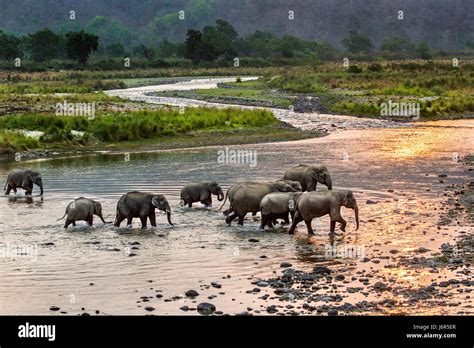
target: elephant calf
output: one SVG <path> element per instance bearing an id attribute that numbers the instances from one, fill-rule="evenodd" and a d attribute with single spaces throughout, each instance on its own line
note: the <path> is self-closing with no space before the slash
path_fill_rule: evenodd
<path id="1" fill-rule="evenodd" d="M 270 193 L 264 196 L 260 203 L 260 207 L 261 215 L 262 216 L 260 229 L 264 229 L 267 224 L 269 228 L 273 228 L 274 223 L 277 218 L 283 218 L 286 224 L 289 224 L 289 218 L 288 216 L 290 213 L 293 219 L 297 199 L 303 194 L 300 192 L 273 192 L 275 193 Z"/>
<path id="2" fill-rule="evenodd" d="M 155 208 L 166 212 L 168 221 L 170 225 L 173 225 L 171 221 L 171 210 L 168 202 L 164 195 L 139 192 L 129 192 L 121 197 L 117 205 L 116 218 L 113 226 L 119 227 L 123 220 L 127 219 L 127 225 L 131 225 L 133 218 L 138 217 L 140 218 L 142 224 L 142 228 L 146 228 L 147 224 L 147 219 L 149 219 L 152 226 L 156 228 L 156 221 Z"/>
<path id="3" fill-rule="evenodd" d="M 224 194 L 222 189 L 217 182 L 197 182 L 195 183 L 191 183 L 185 186 L 181 191 L 181 201 L 184 206 L 188 205 L 191 209 L 193 202 L 200 202 L 207 206 L 212 206 L 212 194 L 217 195 L 219 201 L 222 201 L 224 198 Z"/>
<path id="4" fill-rule="evenodd" d="M 93 215 L 99 216 L 103 223 L 106 223 L 102 215 L 102 207 L 100 202 L 86 198 L 80 197 L 71 202 L 67 207 L 64 215 L 58 221 L 63 219 L 67 214 L 67 218 L 65 223 L 64 228 L 67 228 L 71 223 L 76 227 L 76 221 L 86 221 L 91 227 L 93 224 Z"/>
<path id="5" fill-rule="evenodd" d="M 38 173 L 33 171 L 20 169 L 16 169 L 9 173 L 6 183 L 4 187 L 5 195 L 9 195 L 12 189 L 16 195 L 17 191 L 17 188 L 21 188 L 25 190 L 27 195 L 31 195 L 33 188 L 33 183 L 40 187 L 40 195 L 43 196 L 43 184 L 41 175 Z"/>
<path id="6" fill-rule="evenodd" d="M 288 234 L 293 234 L 297 224 L 302 221 L 305 222 L 308 230 L 308 234 L 313 235 L 314 233 L 311 226 L 312 218 L 319 217 L 329 214 L 330 218 L 330 233 L 334 235 L 336 222 L 342 223 L 340 229 L 345 233 L 346 222 L 342 217 L 340 212 L 341 206 L 353 209 L 355 213 L 356 225 L 357 230 L 359 227 L 359 213 L 357 203 L 353 194 L 351 191 L 343 190 L 333 190 L 331 191 L 317 191 L 307 192 L 301 195 L 297 201 L 295 215 L 290 229 Z"/>

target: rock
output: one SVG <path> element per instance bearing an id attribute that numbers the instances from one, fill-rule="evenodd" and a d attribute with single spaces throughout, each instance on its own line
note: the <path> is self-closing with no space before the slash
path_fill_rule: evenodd
<path id="1" fill-rule="evenodd" d="M 392 254 L 396 254 L 400 252 L 396 249 L 391 249 L 389 252 Z"/>
<path id="2" fill-rule="evenodd" d="M 184 311 L 188 311 L 189 310 L 189 306 L 185 305 L 185 306 L 180 307 L 180 310 Z"/>
<path id="3" fill-rule="evenodd" d="M 203 303 L 198 304 L 197 309 L 198 312 L 205 315 L 214 313 L 216 310 L 216 306 L 210 303 L 203 302 Z"/>
<path id="4" fill-rule="evenodd" d="M 424 253 L 429 251 L 431 250 L 423 247 L 421 247 L 416 250 L 415 251 L 419 253 Z"/>
<path id="5" fill-rule="evenodd" d="M 368 200 L 367 199 L 366 204 L 377 204 L 378 202 L 379 201 Z"/>
<path id="6" fill-rule="evenodd" d="M 360 260 L 360 261 L 366 263 L 364 262 L 369 262 L 371 259 L 367 257 L 365 257 Z"/>
<path id="7" fill-rule="evenodd" d="M 266 308 L 266 309 L 268 313 L 273 313 L 271 314 L 278 312 L 278 310 L 275 305 L 271 305 Z"/>
<path id="8" fill-rule="evenodd" d="M 254 238 L 249 238 L 248 241 L 254 243 L 260 242 L 259 241 L 259 240 Z"/>
<path id="9" fill-rule="evenodd" d="M 439 174 L 438 177 L 443 178 L 445 178 L 449 175 L 445 174 Z"/>
<path id="10" fill-rule="evenodd" d="M 196 291 L 191 289 L 191 290 L 186 291 L 185 295 L 188 297 L 195 297 L 199 296 L 199 293 Z"/>
<path id="11" fill-rule="evenodd" d="M 270 284 L 268 282 L 264 281 L 258 281 L 256 285 L 260 287 L 266 287 Z"/>
<path id="12" fill-rule="evenodd" d="M 50 311 L 59 311 L 60 309 L 60 307 L 55 306 L 51 306 L 50 309 Z"/>
<path id="13" fill-rule="evenodd" d="M 320 274 L 330 274 L 331 272 L 331 271 L 328 267 L 322 266 L 318 266 L 313 269 L 314 274 L 315 273 Z"/>
<path id="14" fill-rule="evenodd" d="M 377 283 L 373 285 L 373 288 L 378 291 L 386 291 L 390 289 L 391 288 L 387 286 L 387 285 L 382 282 L 377 282 Z"/>
<path id="15" fill-rule="evenodd" d="M 292 264 L 288 262 L 282 262 L 280 265 L 280 267 L 285 268 L 293 267 L 292 266 Z"/>
<path id="16" fill-rule="evenodd" d="M 447 287 L 449 286 L 449 282 L 445 281 L 441 281 L 438 285 L 440 287 Z"/>
<path id="17" fill-rule="evenodd" d="M 132 257 L 137 256 L 137 254 L 133 253 L 131 253 L 127 256 Z"/>
<path id="18" fill-rule="evenodd" d="M 146 311 L 151 312 L 155 310 L 155 308 L 150 306 L 148 306 L 144 308 Z"/>
<path id="19" fill-rule="evenodd" d="M 345 279 L 345 276 L 343 275 L 337 275 L 333 278 L 337 281 L 341 281 Z"/>
<path id="20" fill-rule="evenodd" d="M 294 277 L 296 273 L 296 271 L 294 269 L 290 268 L 283 270 L 283 275 L 287 277 Z"/>
<path id="21" fill-rule="evenodd" d="M 245 311 L 243 312 L 237 313 L 236 316 L 251 316 L 251 314 L 249 312 Z"/>
<path id="22" fill-rule="evenodd" d="M 333 308 L 331 309 L 329 309 L 327 313 L 328 313 L 329 316 L 337 316 L 338 314 L 338 310 Z"/>
<path id="23" fill-rule="evenodd" d="M 215 282 L 211 282 L 211 286 L 215 288 L 221 288 L 222 287 L 219 283 Z"/>

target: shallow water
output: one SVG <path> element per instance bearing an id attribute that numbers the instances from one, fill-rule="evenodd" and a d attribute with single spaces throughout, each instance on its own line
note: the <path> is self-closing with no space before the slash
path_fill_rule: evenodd
<path id="1" fill-rule="evenodd" d="M 255 287 L 250 281 L 280 274 L 282 261 L 291 262 L 296 269 L 309 270 L 318 263 L 350 268 L 353 274 L 362 270 L 375 270 L 381 279 L 395 279 L 398 286 L 417 287 L 429 285 L 435 276 L 452 277 L 451 272 L 435 275 L 403 268 L 385 268 L 395 260 L 389 250 L 398 249 L 399 255 L 410 256 L 415 248 L 424 247 L 436 252 L 443 242 L 451 241 L 459 231 L 472 232 L 472 225 L 462 224 L 438 228 L 438 218 L 447 185 L 472 179 L 453 158 L 453 154 L 466 154 L 474 149 L 474 120 L 425 122 L 415 128 L 357 129 L 331 134 L 327 137 L 293 142 L 231 147 L 258 151 L 258 165 L 254 168 L 241 164 L 217 164 L 217 153 L 222 147 L 140 154 L 132 154 L 128 162 L 123 155 L 100 154 L 93 156 L 0 164 L 0 178 L 4 179 L 12 168 L 25 167 L 41 171 L 45 185 L 45 197 L 32 200 L 0 198 L 0 245 L 3 256 L 0 260 L 0 314 L 48 314 L 50 306 L 57 306 L 69 314 L 92 313 L 96 310 L 106 314 L 145 314 L 144 306 L 157 308 L 152 314 L 196 314 L 178 309 L 185 305 L 194 308 L 201 302 L 211 302 L 221 311 L 232 314 L 239 313 L 250 307 L 258 310 L 265 303 L 258 296 L 273 290 L 265 288 L 258 295 L 245 292 Z M 335 187 L 353 190 L 360 206 L 361 228 L 356 232 L 352 210 L 343 209 L 342 213 L 348 222 L 346 235 L 337 237 L 336 244 L 341 247 L 355 245 L 367 256 L 389 256 L 378 264 L 359 263 L 358 258 L 328 258 L 324 250 L 328 243 L 329 221 L 325 218 L 312 222 L 317 236 L 308 239 L 303 223 L 294 237 L 287 234 L 286 228 L 262 232 L 258 230 L 259 220 L 248 215 L 243 227 L 227 226 L 221 212 L 200 208 L 198 203 L 193 209 L 179 207 L 179 191 L 189 181 L 217 180 L 225 189 L 233 183 L 245 180 L 271 180 L 281 178 L 286 168 L 299 163 L 319 163 L 328 165 Z M 66 231 L 62 228 L 64 221 L 58 221 L 70 200 L 82 196 L 98 199 L 102 202 L 105 220 L 114 220 L 116 203 L 121 195 L 132 190 L 149 191 L 166 195 L 172 207 L 174 227 L 168 225 L 163 214 L 157 216 L 158 227 L 141 230 L 137 218 L 131 228 L 103 225 L 97 217 L 93 228 L 86 227 L 84 222 Z M 397 309 L 409 314 L 432 313 L 473 313 L 466 293 L 453 292 L 453 300 L 462 304 L 455 306 L 408 305 Z M 338 292 L 349 303 L 371 299 L 371 295 L 351 294 L 341 290 L 329 290 Z M 191 288 L 201 293 L 195 300 L 185 298 L 184 293 Z M 223 288 L 208 287 L 211 282 L 219 282 Z M 140 302 L 142 296 L 151 296 L 150 302 Z M 449 174 L 441 184 L 438 174 Z M 365 204 L 368 199 L 380 202 L 376 204 Z M 214 210 L 221 205 L 214 198 Z M 259 242 L 248 242 L 255 237 Z"/>

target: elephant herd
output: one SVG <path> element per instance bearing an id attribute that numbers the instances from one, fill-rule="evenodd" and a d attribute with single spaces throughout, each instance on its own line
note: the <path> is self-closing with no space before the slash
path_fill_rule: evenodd
<path id="1" fill-rule="evenodd" d="M 234 219 L 238 218 L 238 224 L 243 225 L 245 214 L 261 212 L 261 229 L 267 227 L 272 228 L 281 218 L 286 225 L 290 223 L 289 216 L 293 220 L 288 233 L 293 234 L 297 224 L 304 221 L 309 234 L 314 234 L 311 224 L 313 219 L 327 215 L 330 217 L 330 233 L 334 235 L 336 222 L 340 222 L 340 229 L 345 232 L 346 222 L 342 217 L 340 211 L 342 206 L 354 209 L 357 230 L 359 226 L 359 212 L 356 200 L 352 192 L 347 190 L 332 190 L 332 181 L 326 166 L 320 166 L 301 164 L 288 169 L 281 180 L 266 182 L 247 181 L 235 184 L 230 187 L 225 194 L 217 182 L 203 182 L 187 184 L 181 191 L 181 205 L 191 207 L 193 203 L 199 202 L 207 206 L 212 206 L 212 195 L 216 195 L 219 201 L 224 201 L 219 210 L 223 208 L 228 198 L 230 204 L 228 209 L 224 211 L 226 217 L 225 221 L 230 225 Z M 127 218 L 127 225 L 131 225 L 133 218 L 140 218 L 142 228 L 146 228 L 148 219 L 152 226 L 156 227 L 155 209 L 166 212 L 168 223 L 172 226 L 170 205 L 164 195 L 140 192 L 130 192 L 123 195 L 118 201 L 114 226 L 118 227 Z M 66 217 L 64 229 L 71 224 L 75 226 L 76 221 L 85 221 L 92 227 L 94 215 L 98 216 L 104 223 L 108 223 L 103 219 L 101 202 L 81 197 L 69 203 L 61 220 Z M 7 196 L 12 189 L 16 194 L 18 188 L 24 188 L 27 196 L 32 194 L 33 184 L 38 185 L 43 196 L 43 185 L 41 175 L 34 171 L 17 169 L 9 173 L 4 189 Z M 326 185 L 328 190 L 315 191 L 318 183 Z"/>

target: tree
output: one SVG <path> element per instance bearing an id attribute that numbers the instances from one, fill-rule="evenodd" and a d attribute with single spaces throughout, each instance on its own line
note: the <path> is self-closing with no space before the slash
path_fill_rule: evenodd
<path id="1" fill-rule="evenodd" d="M 412 46 L 411 50 L 418 58 L 425 59 L 427 60 L 432 58 L 432 53 L 430 47 L 424 42 L 421 43 L 417 45 L 416 44 Z"/>
<path id="2" fill-rule="evenodd" d="M 186 45 L 185 58 L 192 60 L 194 64 L 198 64 L 201 60 L 200 53 L 200 48 L 202 41 L 202 33 L 198 30 L 189 29 L 187 33 L 187 37 L 185 43 Z"/>
<path id="3" fill-rule="evenodd" d="M 66 34 L 67 41 L 66 46 L 67 53 L 68 57 L 72 59 L 76 59 L 79 63 L 84 64 L 86 63 L 90 55 L 93 51 L 97 51 L 99 44 L 98 36 L 81 31 L 79 32 L 70 32 Z"/>
<path id="4" fill-rule="evenodd" d="M 342 40 L 342 44 L 348 51 L 352 53 L 369 52 L 373 49 L 373 45 L 371 41 L 368 37 L 363 35 L 359 35 L 356 31 L 351 31 L 348 37 Z"/>
<path id="5" fill-rule="evenodd" d="M 61 48 L 61 36 L 53 32 L 49 29 L 45 29 L 29 35 L 29 48 L 31 52 L 32 57 L 35 62 L 43 62 L 54 58 L 58 58 Z"/>
<path id="6" fill-rule="evenodd" d="M 136 55 L 142 56 L 148 60 L 152 60 L 155 56 L 155 53 L 153 49 L 142 44 L 136 47 L 133 52 Z"/>
<path id="7" fill-rule="evenodd" d="M 165 39 L 166 40 L 161 41 L 158 48 L 159 52 L 159 54 L 162 58 L 166 58 L 170 57 L 177 52 L 177 48 L 174 44 L 169 41 Z"/>
<path id="8" fill-rule="evenodd" d="M 405 36 L 397 36 L 399 37 L 394 37 L 385 39 L 382 43 L 381 46 L 381 50 L 385 51 L 396 52 L 400 52 L 404 50 L 407 50 L 409 46 L 409 41 L 407 37 Z"/>
<path id="9" fill-rule="evenodd" d="M 5 60 L 9 60 L 20 57 L 22 56 L 22 52 L 20 47 L 21 41 L 20 39 L 12 35 L 9 35 L 0 30 L 0 59 Z"/>
<path id="10" fill-rule="evenodd" d="M 123 57 L 125 54 L 125 50 L 121 43 L 116 43 L 106 47 L 105 50 L 106 55 L 107 55 L 111 57 Z"/>

